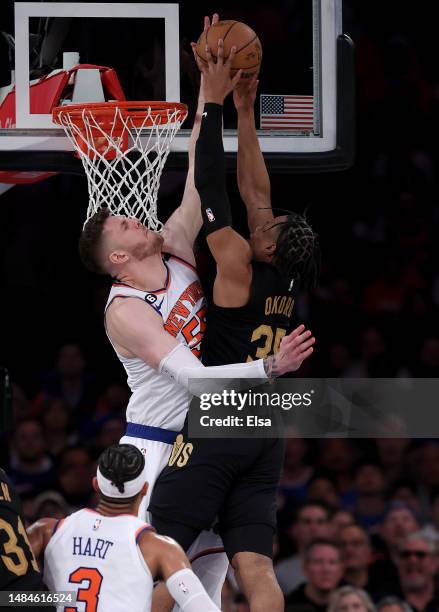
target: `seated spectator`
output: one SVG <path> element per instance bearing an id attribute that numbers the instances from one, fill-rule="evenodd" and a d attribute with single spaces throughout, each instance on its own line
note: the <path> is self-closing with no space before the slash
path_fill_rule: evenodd
<path id="1" fill-rule="evenodd" d="M 300 507 L 297 512 L 295 521 L 289 530 L 294 540 L 298 552 L 280 561 L 275 566 L 275 573 L 280 586 L 284 594 L 287 595 L 293 591 L 305 578 L 303 571 L 302 555 L 307 545 L 312 541 L 318 538 L 327 537 L 329 530 L 329 510 L 327 506 L 321 502 L 307 502 Z"/>
<path id="2" fill-rule="evenodd" d="M 331 507 L 337 509 L 340 505 L 340 500 L 335 486 L 331 479 L 322 475 L 316 474 L 309 483 L 308 488 L 308 500 L 315 501 L 323 501 Z"/>
<path id="3" fill-rule="evenodd" d="M 417 516 L 421 516 L 421 508 L 419 500 L 417 496 L 417 487 L 414 481 L 406 478 L 394 482 L 394 484 L 389 495 L 390 502 L 401 502 L 410 508 Z"/>
<path id="4" fill-rule="evenodd" d="M 389 596 L 384 598 L 377 604 L 376 608 L 377 612 L 413 612 L 411 607 L 408 604 L 397 597 L 393 596 Z"/>
<path id="5" fill-rule="evenodd" d="M 433 539 L 438 542 L 439 540 L 439 488 L 436 488 L 433 492 L 431 496 L 431 510 L 430 517 L 431 521 L 426 525 L 424 525 L 422 531 L 427 534 Z"/>
<path id="6" fill-rule="evenodd" d="M 406 462 L 406 458 L 411 442 L 409 438 L 401 437 L 395 437 L 393 438 L 377 438 L 375 442 L 378 458 L 385 472 L 387 482 L 391 484 L 400 479 L 406 474 L 407 467 Z"/>
<path id="7" fill-rule="evenodd" d="M 283 469 L 279 485 L 280 492 L 287 500 L 290 499 L 297 503 L 303 502 L 307 497 L 307 491 L 309 482 L 313 476 L 314 468 L 309 465 L 306 459 L 308 451 L 308 446 L 306 440 L 296 435 L 292 435 L 286 439 L 286 445 Z"/>
<path id="8" fill-rule="evenodd" d="M 64 498 L 56 491 L 47 491 L 42 493 L 35 498 L 33 504 L 33 523 L 42 517 L 46 517 L 59 519 L 63 518 L 69 514 L 70 510 Z"/>
<path id="9" fill-rule="evenodd" d="M 93 496 L 92 482 L 93 470 L 92 460 L 89 452 L 85 447 L 77 446 L 65 450 L 60 457 L 59 472 L 59 490 L 73 511 L 88 505 Z"/>
<path id="10" fill-rule="evenodd" d="M 58 457 L 63 450 L 77 441 L 77 436 L 70 431 L 70 412 L 67 404 L 62 399 L 56 398 L 49 398 L 42 407 L 41 420 L 43 425 L 45 436 L 47 450 L 54 458 Z"/>
<path id="11" fill-rule="evenodd" d="M 369 571 L 369 567 L 372 560 L 372 547 L 369 534 L 361 525 L 351 525 L 341 529 L 338 541 L 339 541 L 344 567 L 344 580 L 347 584 L 357 588 L 366 590 L 372 597 L 377 593 L 378 585 L 375 585 Z"/>
<path id="12" fill-rule="evenodd" d="M 370 597 L 366 591 L 360 588 L 355 588 L 351 586 L 343 586 L 333 592 L 330 598 L 330 603 L 327 612 L 375 612 L 375 607 Z"/>
<path id="13" fill-rule="evenodd" d="M 439 608 L 439 592 L 435 587 L 435 582 L 434 578 L 438 568 L 437 547 L 435 542 L 427 535 L 420 531 L 409 535 L 400 543 L 397 564 L 400 582 L 400 595 L 411 607 L 414 612 L 436 612 Z"/>
<path id="14" fill-rule="evenodd" d="M 373 542 L 376 553 L 376 559 L 370 568 L 370 572 L 377 590 L 384 595 L 390 590 L 390 594 L 394 593 L 398 588 L 399 581 L 396 563 L 398 556 L 398 551 L 400 543 L 406 536 L 419 530 L 421 526 L 417 517 L 413 511 L 407 506 L 399 502 L 394 502 L 388 507 L 383 521 L 379 529 L 379 536 L 374 538 Z"/>
<path id="15" fill-rule="evenodd" d="M 7 471 L 9 476 L 15 485 L 18 493 L 22 495 L 32 496 L 53 486 L 56 476 L 52 460 L 47 453 L 42 426 L 36 419 L 25 419 L 17 424 L 12 440 L 10 456 L 10 463 Z"/>
<path id="16" fill-rule="evenodd" d="M 333 481 L 339 494 L 343 508 L 350 508 L 354 502 L 356 498 L 354 486 L 353 473 L 354 464 L 357 459 L 357 450 L 350 441 L 341 438 L 323 439 L 321 449 L 319 455 L 319 466 L 321 470 L 327 472 Z"/>
<path id="17" fill-rule="evenodd" d="M 339 547 L 332 540 L 318 539 L 307 545 L 303 557 L 303 567 L 306 580 L 286 598 L 286 612 L 326 612 L 331 593 L 339 584 L 343 575 L 343 567 Z"/>
<path id="18" fill-rule="evenodd" d="M 332 537 L 335 539 L 338 539 L 340 533 L 343 528 L 356 524 L 356 520 L 352 513 L 346 510 L 336 510 L 332 515 L 330 520 Z"/>
<path id="19" fill-rule="evenodd" d="M 386 504 L 384 495 L 386 486 L 386 482 L 382 468 L 376 463 L 368 461 L 363 463 L 356 469 L 355 478 L 355 484 L 357 495 L 357 500 L 352 510 L 358 522 L 363 526 L 370 531 L 382 522 L 386 508 Z"/>
<path id="20" fill-rule="evenodd" d="M 35 398 L 34 403 L 37 408 L 48 398 L 59 398 L 65 401 L 70 408 L 74 411 L 75 418 L 79 419 L 82 414 L 87 414 L 96 401 L 96 392 L 94 379 L 86 371 L 87 366 L 85 358 L 81 348 L 78 343 L 70 343 L 62 346 L 59 351 L 57 358 L 56 367 L 45 375 L 42 387 L 42 392 Z"/>

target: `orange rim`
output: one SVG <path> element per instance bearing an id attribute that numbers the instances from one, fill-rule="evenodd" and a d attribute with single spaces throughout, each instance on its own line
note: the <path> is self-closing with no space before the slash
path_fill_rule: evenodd
<path id="1" fill-rule="evenodd" d="M 177 102 L 153 101 L 116 101 L 112 102 L 103 102 L 75 104 L 55 107 L 52 111 L 52 117 L 54 122 L 63 126 L 62 115 L 68 115 L 73 122 L 81 121 L 84 111 L 97 121 L 101 118 L 105 123 L 114 117 L 115 109 L 120 109 L 124 117 L 129 117 L 135 127 L 148 127 L 159 124 L 164 124 L 169 122 L 169 112 L 175 113 L 174 120 L 181 121 L 185 119 L 188 110 L 186 104 Z"/>

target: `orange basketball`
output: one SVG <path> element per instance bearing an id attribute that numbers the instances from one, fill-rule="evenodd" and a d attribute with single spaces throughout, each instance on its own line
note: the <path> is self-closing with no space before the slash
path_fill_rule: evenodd
<path id="1" fill-rule="evenodd" d="M 228 57 L 233 46 L 236 46 L 236 54 L 232 66 L 232 75 L 236 74 L 239 69 L 243 70 L 241 78 L 249 79 L 259 72 L 262 56 L 262 49 L 260 41 L 255 32 L 248 26 L 244 23 L 232 20 L 224 20 L 210 26 L 207 31 L 202 33 L 198 41 L 196 49 L 197 54 L 202 61 L 206 62 L 206 55 L 205 46 L 208 45 L 214 58 L 216 58 L 218 44 L 218 40 L 222 38 L 224 42 L 224 58 Z"/>

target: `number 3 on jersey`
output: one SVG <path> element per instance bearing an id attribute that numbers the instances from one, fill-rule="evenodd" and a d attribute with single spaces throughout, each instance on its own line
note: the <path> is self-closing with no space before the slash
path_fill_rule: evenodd
<path id="1" fill-rule="evenodd" d="M 99 595 L 103 578 L 101 573 L 95 568 L 80 567 L 69 575 L 69 583 L 79 584 L 87 580 L 88 584 L 83 588 L 79 588 L 77 594 L 77 601 L 86 603 L 85 604 L 84 612 L 97 612 L 98 609 Z M 78 608 L 76 607 L 65 607 L 63 612 L 78 612 Z"/>
<path id="2" fill-rule="evenodd" d="M 286 334 L 286 330 L 282 328 L 276 328 L 274 329 L 268 325 L 264 324 L 259 326 L 253 331 L 251 339 L 252 343 L 259 341 L 261 339 L 265 339 L 263 345 L 257 347 L 255 357 L 248 355 L 247 362 L 253 361 L 254 358 L 259 359 L 265 358 L 271 354 L 276 354 L 279 350 L 281 340 Z"/>

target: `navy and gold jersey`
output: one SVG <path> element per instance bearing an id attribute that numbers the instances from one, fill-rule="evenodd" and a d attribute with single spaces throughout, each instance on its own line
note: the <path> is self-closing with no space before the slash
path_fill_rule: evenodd
<path id="1" fill-rule="evenodd" d="M 294 287 L 290 287 L 290 280 L 285 279 L 277 269 L 270 264 L 261 262 L 252 262 L 252 280 L 249 301 L 245 306 L 233 308 L 220 307 L 212 303 L 208 306 L 207 319 L 207 326 L 202 345 L 202 362 L 206 366 L 243 362 L 264 358 L 277 352 L 282 338 L 291 330 L 294 305 Z"/>
<path id="2" fill-rule="evenodd" d="M 12 484 L 4 471 L 0 467 L 0 590 L 14 590 L 18 591 L 35 590 L 45 590 L 40 572 L 26 533 L 22 516 L 22 506 L 21 501 Z"/>

